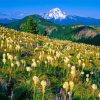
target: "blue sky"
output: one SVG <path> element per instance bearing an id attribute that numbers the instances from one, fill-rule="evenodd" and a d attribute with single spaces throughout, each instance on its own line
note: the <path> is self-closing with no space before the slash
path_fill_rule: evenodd
<path id="1" fill-rule="evenodd" d="M 0 15 L 1 13 L 3 17 L 3 15 L 6 16 L 20 18 L 26 15 L 35 14 L 42 14 L 49 11 L 50 9 L 55 8 L 57 7 L 61 9 L 69 14 L 83 16 L 90 17 L 99 18 L 100 20 L 100 0 L 0 0 Z"/>

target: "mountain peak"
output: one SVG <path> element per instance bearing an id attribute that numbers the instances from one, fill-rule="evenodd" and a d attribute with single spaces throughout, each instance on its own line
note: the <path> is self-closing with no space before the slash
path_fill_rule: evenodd
<path id="1" fill-rule="evenodd" d="M 67 15 L 65 14 L 67 13 L 63 12 L 60 8 L 54 8 L 50 10 L 49 13 L 45 14 L 44 17 L 44 18 L 49 19 L 53 18 L 54 19 L 65 19 Z"/>

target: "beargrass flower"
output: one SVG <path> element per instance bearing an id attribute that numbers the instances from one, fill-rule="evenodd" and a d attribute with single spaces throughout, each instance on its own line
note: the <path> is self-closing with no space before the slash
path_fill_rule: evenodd
<path id="1" fill-rule="evenodd" d="M 69 88 L 69 86 L 68 82 L 64 82 L 63 87 L 66 91 L 66 95 Z"/>
<path id="2" fill-rule="evenodd" d="M 84 75 L 84 72 L 82 70 L 81 74 Z"/>
<path id="3" fill-rule="evenodd" d="M 35 85 L 35 87 L 38 82 L 39 82 L 39 78 L 37 76 L 33 76 L 33 80 Z"/>
<path id="4" fill-rule="evenodd" d="M 82 68 L 84 68 L 85 67 L 85 63 L 82 63 Z"/>
<path id="5" fill-rule="evenodd" d="M 36 76 L 33 76 L 34 88 L 34 99 L 35 97 L 35 93 L 36 85 L 38 84 L 39 80 L 40 79 Z"/>
<path id="6" fill-rule="evenodd" d="M 74 82 L 72 81 L 69 82 L 70 90 L 72 91 L 74 87 Z"/>
<path id="7" fill-rule="evenodd" d="M 87 77 L 86 80 L 86 82 L 89 82 L 89 77 Z"/>
<path id="8" fill-rule="evenodd" d="M 44 100 L 44 96 L 46 85 L 47 87 L 47 82 L 44 80 L 41 81 L 42 91 L 43 95 L 42 96 L 42 100 Z"/>
<path id="9" fill-rule="evenodd" d="M 26 67 L 26 71 L 29 72 L 32 70 L 31 67 Z"/>
<path id="10" fill-rule="evenodd" d="M 79 67 L 81 64 L 81 60 L 78 60 Z"/>
<path id="11" fill-rule="evenodd" d="M 89 76 L 89 74 L 86 74 L 87 79 Z"/>
<path id="12" fill-rule="evenodd" d="M 5 64 L 6 64 L 6 60 L 5 58 L 1 61 Z"/>
<path id="13" fill-rule="evenodd" d="M 92 84 L 92 89 L 95 90 L 97 89 L 97 85 L 96 84 Z"/>

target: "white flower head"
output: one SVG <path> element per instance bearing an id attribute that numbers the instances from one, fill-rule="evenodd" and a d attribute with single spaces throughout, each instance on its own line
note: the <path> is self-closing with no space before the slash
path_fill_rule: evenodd
<path id="1" fill-rule="evenodd" d="M 67 93 L 69 86 L 68 82 L 64 82 L 63 87 L 66 91 Z"/>
<path id="2" fill-rule="evenodd" d="M 31 67 L 26 67 L 26 71 L 29 72 L 32 70 Z"/>
<path id="3" fill-rule="evenodd" d="M 87 82 L 89 82 L 89 78 L 87 76 L 86 81 Z"/>
<path id="4" fill-rule="evenodd" d="M 81 74 L 84 75 L 84 72 L 82 70 Z"/>
<path id="5" fill-rule="evenodd" d="M 39 78 L 36 76 L 34 76 L 33 79 L 35 85 L 39 82 Z"/>
<path id="6" fill-rule="evenodd" d="M 95 90 L 97 89 L 97 85 L 96 84 L 92 84 L 92 89 Z"/>
<path id="7" fill-rule="evenodd" d="M 89 74 L 86 74 L 87 79 L 89 76 Z"/>

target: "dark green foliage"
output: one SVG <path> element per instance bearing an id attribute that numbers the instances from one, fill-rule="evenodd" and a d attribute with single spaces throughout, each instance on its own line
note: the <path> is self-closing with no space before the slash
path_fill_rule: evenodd
<path id="1" fill-rule="evenodd" d="M 44 36 L 47 36 L 48 33 L 45 29 L 44 34 Z"/>
<path id="2" fill-rule="evenodd" d="M 37 24 L 31 16 L 30 16 L 25 23 L 21 24 L 20 29 L 22 31 L 28 32 L 31 33 L 38 34 Z"/>
<path id="3" fill-rule="evenodd" d="M 3 65 L 2 60 L 2 50 L 0 48 L 0 67 Z"/>
<path id="4" fill-rule="evenodd" d="M 95 68 L 93 70 L 94 74 L 92 75 L 91 76 L 92 82 L 97 84 L 100 89 L 100 70 Z"/>
<path id="5" fill-rule="evenodd" d="M 24 83 L 26 84 L 22 84 L 16 88 L 15 87 L 15 92 L 14 99 L 17 100 L 21 100 L 19 99 L 24 100 L 32 100 L 32 96 L 33 92 L 30 84 Z"/>
<path id="6" fill-rule="evenodd" d="M 77 41 L 80 42 L 90 44 L 100 46 L 100 34 L 97 35 L 93 38 L 89 38 L 87 39 L 83 38 Z"/>

